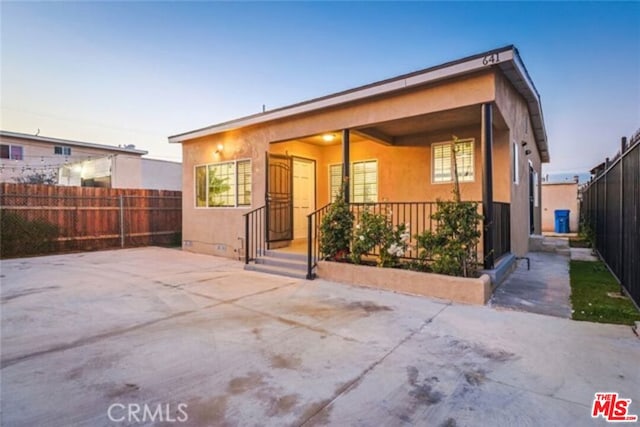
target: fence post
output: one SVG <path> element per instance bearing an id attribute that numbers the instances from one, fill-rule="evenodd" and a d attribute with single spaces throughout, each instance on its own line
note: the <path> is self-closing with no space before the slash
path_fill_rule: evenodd
<path id="1" fill-rule="evenodd" d="M 624 258 L 623 260 L 624 252 L 625 237 L 624 230 L 624 160 L 624 156 L 626 148 L 627 138 L 622 136 L 621 141 L 621 149 L 619 163 L 620 161 L 620 211 L 619 220 L 620 228 L 618 261 L 619 271 L 620 294 L 624 296 L 623 282 L 625 278 L 624 275 Z"/>
<path id="2" fill-rule="evenodd" d="M 120 233 L 121 247 L 124 248 L 125 244 L 125 240 L 124 219 L 124 212 L 123 195 L 119 195 L 119 213 Z"/>

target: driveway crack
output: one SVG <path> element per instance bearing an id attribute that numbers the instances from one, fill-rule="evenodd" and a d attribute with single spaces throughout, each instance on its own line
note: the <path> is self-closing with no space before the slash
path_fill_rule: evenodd
<path id="1" fill-rule="evenodd" d="M 301 420 L 299 424 L 300 427 L 304 426 L 310 423 L 314 418 L 325 410 L 329 406 L 343 395 L 355 388 L 369 373 L 383 362 L 400 347 L 413 338 L 417 334 L 422 332 L 437 317 L 447 308 L 452 304 L 448 303 L 441 308 L 437 313 L 430 318 L 426 320 L 416 329 L 412 331 L 387 352 L 382 357 L 371 364 L 364 370 L 357 377 L 338 388 L 331 398 L 327 399 L 325 404 L 319 407 L 318 410 L 309 415 L 306 419 Z"/>

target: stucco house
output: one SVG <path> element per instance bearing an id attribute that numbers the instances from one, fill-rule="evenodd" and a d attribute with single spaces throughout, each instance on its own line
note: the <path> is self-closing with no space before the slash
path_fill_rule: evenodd
<path id="1" fill-rule="evenodd" d="M 133 145 L 115 146 L 6 131 L 0 131 L 0 182 L 14 182 L 19 179 L 35 174 L 43 174 L 52 178 L 58 185 L 121 188 L 181 190 L 181 179 L 182 167 L 179 162 L 169 162 L 161 160 L 142 158 L 149 152 L 138 149 Z"/>
<path id="2" fill-rule="evenodd" d="M 429 68 L 326 96 L 172 136 L 168 142 L 183 144 L 183 248 L 187 250 L 258 262 L 267 249 L 300 247 L 306 252 L 316 252 L 317 224 L 345 178 L 349 182 L 347 198 L 355 210 L 364 205 L 393 212 L 394 221 L 408 223 L 413 234 L 430 226 L 430 214 L 437 199 L 450 199 L 453 179 L 452 156 L 456 156 L 463 200 L 480 202 L 484 220 L 482 244 L 479 249 L 486 268 L 491 269 L 505 254 L 524 255 L 528 250 L 529 235 L 541 233 L 540 189 L 539 184 L 541 163 L 549 161 L 549 152 L 539 95 L 515 47 L 507 46 Z"/>

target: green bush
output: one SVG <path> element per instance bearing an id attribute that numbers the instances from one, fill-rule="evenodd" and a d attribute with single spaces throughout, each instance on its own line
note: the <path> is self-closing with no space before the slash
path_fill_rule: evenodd
<path id="1" fill-rule="evenodd" d="M 349 254 L 353 223 L 353 214 L 345 200 L 344 193 L 344 189 L 347 184 L 343 184 L 335 202 L 329 206 L 328 211 L 322 219 L 320 227 L 320 249 L 323 259 L 329 260 L 342 261 L 346 260 Z"/>
<path id="2" fill-rule="evenodd" d="M 2 212 L 0 220 L 0 257 L 9 257 L 40 254 L 51 252 L 56 250 L 56 244 L 55 240 L 59 234 L 59 228 L 55 225 L 43 220 L 27 220 L 18 214 L 9 212 Z"/>
<path id="3" fill-rule="evenodd" d="M 379 257 L 376 265 L 382 267 L 396 267 L 399 263 L 399 259 L 406 252 L 410 234 L 406 225 L 402 224 L 394 228 L 390 219 L 387 215 L 371 213 L 366 209 L 360 217 L 360 221 L 355 227 L 351 249 L 351 261 L 356 264 L 361 264 L 364 255 L 372 252 L 376 246 L 379 248 Z"/>
<path id="4" fill-rule="evenodd" d="M 482 217 L 477 210 L 477 203 L 454 201 L 443 201 L 437 200 L 437 211 L 431 216 L 436 222 L 436 231 L 428 230 L 416 236 L 420 260 L 418 264 L 420 270 L 430 270 L 436 273 L 466 277 L 474 277 L 477 273 L 477 246 L 481 235 L 479 227 Z"/>

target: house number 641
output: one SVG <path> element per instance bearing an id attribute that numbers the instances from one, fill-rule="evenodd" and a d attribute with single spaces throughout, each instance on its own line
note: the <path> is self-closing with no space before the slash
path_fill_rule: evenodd
<path id="1" fill-rule="evenodd" d="M 495 54 L 491 54 L 484 57 L 482 62 L 484 66 L 485 65 L 494 64 L 500 62 L 499 53 L 493 53 Z"/>

